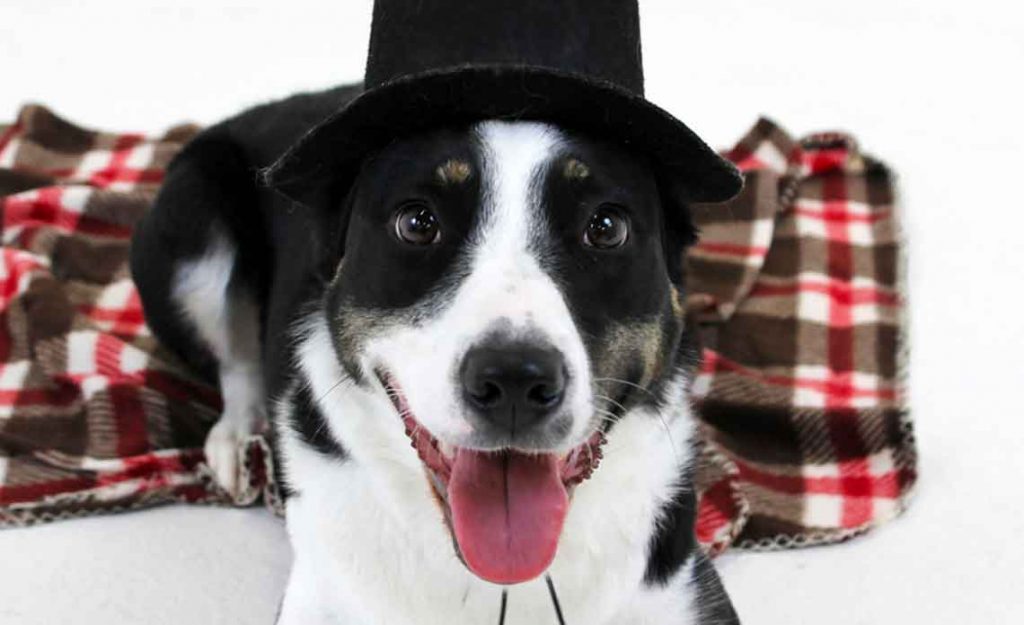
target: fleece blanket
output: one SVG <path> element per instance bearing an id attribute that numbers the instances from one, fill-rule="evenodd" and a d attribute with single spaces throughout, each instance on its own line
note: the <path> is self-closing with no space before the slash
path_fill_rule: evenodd
<path id="1" fill-rule="evenodd" d="M 731 546 L 770 549 L 843 540 L 891 519 L 902 511 L 916 478 L 916 457 L 904 386 L 906 335 L 901 243 L 892 173 L 880 162 L 861 153 L 851 135 L 822 133 L 796 141 L 771 121 L 762 120 L 727 154 L 747 176 L 744 193 L 727 205 L 693 207 L 703 238 L 687 259 L 691 291 L 687 304 L 704 342 L 704 360 L 693 389 L 700 424 L 698 539 L 714 555 Z M 202 444 L 220 409 L 220 395 L 156 342 L 148 330 L 126 265 L 131 230 L 157 193 L 166 165 L 199 128 L 179 125 L 158 136 L 91 131 L 67 122 L 40 105 L 28 105 L 12 124 L 0 128 L 0 526 L 13 526 L 172 502 L 248 505 L 260 500 L 277 513 L 283 512 L 271 454 L 265 440 L 255 436 L 239 451 L 245 470 L 243 492 L 233 500 L 217 488 L 203 459 Z"/>

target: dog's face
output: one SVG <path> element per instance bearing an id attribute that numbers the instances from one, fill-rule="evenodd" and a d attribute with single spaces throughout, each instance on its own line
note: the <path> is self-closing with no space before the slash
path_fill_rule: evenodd
<path id="1" fill-rule="evenodd" d="M 517 583 L 541 575 L 554 556 L 572 489 L 596 468 L 604 433 L 636 405 L 661 401 L 663 386 L 676 377 L 683 323 L 676 265 L 691 234 L 686 216 L 669 214 L 650 167 L 624 150 L 539 124 L 487 122 L 463 131 L 442 131 L 393 144 L 367 162 L 348 197 L 344 256 L 328 288 L 329 325 L 341 365 L 357 383 L 391 395 L 397 415 L 379 427 L 406 428 L 435 490 L 463 561 L 479 576 L 498 583 Z"/>

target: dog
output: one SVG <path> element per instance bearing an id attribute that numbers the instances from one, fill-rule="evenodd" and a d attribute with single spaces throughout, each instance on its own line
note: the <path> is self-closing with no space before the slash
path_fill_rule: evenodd
<path id="1" fill-rule="evenodd" d="M 238 490 L 238 445 L 247 435 L 269 430 L 287 493 L 287 526 L 295 558 L 277 620 L 282 625 L 443 623 L 734 624 L 738 619 L 709 561 L 694 540 L 695 424 L 687 394 L 698 354 L 684 311 L 683 256 L 697 236 L 685 205 L 640 154 L 542 122 L 493 120 L 427 131 L 394 141 L 371 155 L 328 211 L 295 205 L 261 184 L 261 171 L 311 127 L 360 93 L 356 85 L 296 96 L 249 110 L 202 132 L 176 157 L 152 209 L 137 227 L 130 258 L 151 331 L 190 365 L 220 385 L 225 405 L 204 446 L 209 465 L 226 491 Z"/>

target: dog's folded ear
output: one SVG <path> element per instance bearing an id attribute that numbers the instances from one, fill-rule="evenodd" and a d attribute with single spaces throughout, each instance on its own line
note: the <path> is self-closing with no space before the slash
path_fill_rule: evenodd
<path id="1" fill-rule="evenodd" d="M 317 250 L 318 272 L 326 279 L 336 271 L 338 263 L 344 255 L 346 234 L 354 200 L 352 190 L 357 180 L 359 171 L 336 170 L 326 165 L 328 158 L 313 151 L 304 150 L 301 157 L 303 161 L 300 165 L 288 160 L 292 158 L 292 150 L 270 166 L 260 171 L 260 181 L 263 186 L 276 192 L 278 198 L 276 204 L 298 213 L 297 218 L 306 222 L 311 239 L 310 243 Z M 281 176 L 282 162 L 288 162 L 288 177 Z"/>
<path id="2" fill-rule="evenodd" d="M 296 150 L 290 150 L 274 163 L 260 172 L 261 181 L 264 186 L 275 191 L 292 202 L 317 211 L 328 211 L 334 209 L 340 209 L 356 176 L 356 172 L 343 170 L 339 171 L 329 165 L 334 161 L 325 154 L 319 154 L 317 150 L 322 151 L 330 148 L 326 145 L 321 145 L 315 150 L 306 149 L 296 154 Z"/>
<path id="3" fill-rule="evenodd" d="M 663 213 L 664 232 L 663 239 L 670 280 L 677 285 L 682 285 L 684 280 L 685 258 L 688 249 L 699 240 L 699 231 L 694 221 L 690 204 L 692 195 L 683 183 L 665 176 L 660 176 L 658 184 Z"/>

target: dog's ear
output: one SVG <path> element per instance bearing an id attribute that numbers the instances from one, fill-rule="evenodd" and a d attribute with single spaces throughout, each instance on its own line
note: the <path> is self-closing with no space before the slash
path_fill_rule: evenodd
<path id="1" fill-rule="evenodd" d="M 358 173 L 358 166 L 339 167 L 336 158 L 329 153 L 330 145 L 323 141 L 315 142 L 301 140 L 275 162 L 261 171 L 260 175 L 263 185 L 294 203 L 315 211 L 329 211 L 337 208 L 339 203 L 344 201 Z"/>
<path id="2" fill-rule="evenodd" d="M 685 261 L 687 250 L 698 241 L 699 232 L 694 221 L 689 199 L 689 195 L 682 184 L 662 177 L 658 182 L 663 218 L 664 229 L 663 238 L 665 258 L 670 279 L 674 285 L 682 286 L 685 275 Z"/>
<path id="3" fill-rule="evenodd" d="M 332 276 L 344 253 L 345 238 L 355 199 L 355 187 L 359 173 L 358 166 L 347 169 L 336 169 L 327 165 L 330 160 L 324 155 L 317 155 L 318 144 L 303 150 L 300 156 L 296 157 L 294 148 L 272 165 L 261 171 L 261 183 L 278 195 L 277 204 L 284 210 L 290 211 L 308 224 L 311 242 L 317 248 L 321 273 Z"/>
<path id="4" fill-rule="evenodd" d="M 688 190 L 687 182 L 663 176 L 657 179 L 664 215 L 666 259 L 669 265 L 669 274 L 675 284 L 682 285 L 685 277 L 687 251 L 700 239 L 700 224 L 720 220 L 716 215 L 729 215 L 736 200 L 746 194 L 747 187 L 745 178 L 736 170 L 737 183 L 733 196 L 723 196 L 713 203 L 695 200 L 698 195 Z"/>

